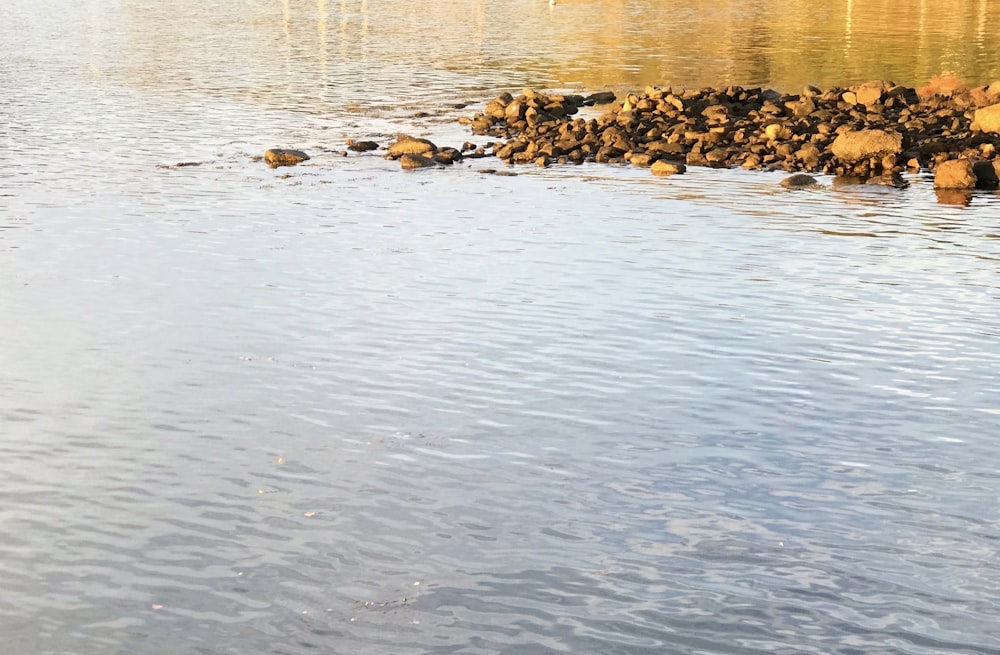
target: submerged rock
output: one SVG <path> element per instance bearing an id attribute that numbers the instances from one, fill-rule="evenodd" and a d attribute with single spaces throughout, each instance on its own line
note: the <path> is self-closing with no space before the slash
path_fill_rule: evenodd
<path id="1" fill-rule="evenodd" d="M 814 177 L 807 174 L 799 173 L 790 176 L 782 180 L 780 184 L 783 187 L 791 189 L 799 189 L 819 186 L 818 181 Z"/>
<path id="2" fill-rule="evenodd" d="M 274 148 L 266 150 L 263 157 L 265 162 L 273 168 L 281 166 L 291 166 L 310 159 L 309 155 L 302 151 L 289 149 Z"/>

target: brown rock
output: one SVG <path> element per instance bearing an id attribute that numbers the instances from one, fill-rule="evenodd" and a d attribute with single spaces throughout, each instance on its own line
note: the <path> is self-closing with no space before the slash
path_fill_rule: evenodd
<path id="1" fill-rule="evenodd" d="M 881 102 L 884 93 L 895 86 L 892 82 L 877 80 L 864 83 L 851 88 L 854 93 L 857 104 L 869 105 Z"/>
<path id="2" fill-rule="evenodd" d="M 405 154 L 425 154 L 434 152 L 437 148 L 432 142 L 426 139 L 417 138 L 404 134 L 399 134 L 397 141 L 388 147 L 388 156 L 391 158 L 398 158 Z"/>
<path id="3" fill-rule="evenodd" d="M 264 156 L 264 161 L 273 168 L 280 166 L 291 166 L 310 159 L 310 157 L 304 152 L 296 150 L 273 148 L 265 151 Z"/>
<path id="4" fill-rule="evenodd" d="M 653 175 L 664 176 L 679 174 L 683 174 L 686 170 L 685 164 L 677 162 L 673 162 L 665 160 L 659 160 L 652 164 L 650 168 Z"/>
<path id="5" fill-rule="evenodd" d="M 808 174 L 799 174 L 795 174 L 782 180 L 780 184 L 783 187 L 791 189 L 799 189 L 819 186 L 818 180 Z"/>
<path id="6" fill-rule="evenodd" d="M 348 149 L 357 152 L 365 152 L 375 150 L 379 148 L 378 142 L 370 141 L 356 141 L 349 139 L 346 143 Z"/>
<path id="7" fill-rule="evenodd" d="M 940 189 L 971 189 L 975 188 L 977 181 L 971 160 L 966 159 L 942 161 L 936 168 L 933 186 Z"/>
<path id="8" fill-rule="evenodd" d="M 889 154 L 900 154 L 902 150 L 902 135 L 897 132 L 892 132 L 876 129 L 864 129 L 862 130 L 848 130 L 841 133 L 834 141 L 831 147 L 833 154 L 841 160 L 851 163 L 875 157 L 880 158 Z"/>
<path id="9" fill-rule="evenodd" d="M 399 158 L 402 169 L 416 169 L 436 166 L 436 162 L 431 158 L 420 154 L 412 153 L 404 153 Z"/>
<path id="10" fill-rule="evenodd" d="M 976 110 L 971 129 L 986 132 L 1000 133 L 1000 103 Z"/>

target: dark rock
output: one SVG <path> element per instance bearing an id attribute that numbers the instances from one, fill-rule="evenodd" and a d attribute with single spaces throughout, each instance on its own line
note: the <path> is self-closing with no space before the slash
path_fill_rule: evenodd
<path id="1" fill-rule="evenodd" d="M 820 186 L 816 178 L 806 174 L 799 173 L 790 176 L 782 180 L 780 184 L 783 187 L 791 189 L 799 189 Z"/>
<path id="2" fill-rule="evenodd" d="M 463 154 L 457 149 L 450 147 L 443 147 L 434 152 L 432 158 L 435 162 L 446 165 L 450 165 L 463 159 Z"/>
<path id="3" fill-rule="evenodd" d="M 616 102 L 617 98 L 616 94 L 612 91 L 596 92 L 588 96 L 583 99 L 582 104 L 587 106 L 608 104 Z"/>
<path id="4" fill-rule="evenodd" d="M 263 157 L 265 162 L 273 168 L 281 166 L 291 166 L 310 159 L 309 155 L 302 151 L 287 149 L 274 148 L 266 150 Z"/>
<path id="5" fill-rule="evenodd" d="M 864 181 L 866 185 L 875 186 L 886 186 L 900 189 L 908 187 L 908 182 L 897 173 L 891 173 L 872 177 Z"/>
<path id="6" fill-rule="evenodd" d="M 988 161 L 977 161 L 973 163 L 973 171 L 976 178 L 976 187 L 982 189 L 997 189 L 1000 185 L 1000 176 L 997 175 L 1000 173 L 1000 159 L 992 162 Z"/>
<path id="7" fill-rule="evenodd" d="M 373 141 L 356 141 L 349 139 L 346 143 L 348 149 L 357 152 L 365 152 L 375 150 L 379 148 L 379 144 Z"/>

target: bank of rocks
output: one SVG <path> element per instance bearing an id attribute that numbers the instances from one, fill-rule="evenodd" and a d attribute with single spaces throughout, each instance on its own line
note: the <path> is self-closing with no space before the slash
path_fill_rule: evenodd
<path id="1" fill-rule="evenodd" d="M 1000 117 L 1000 83 L 954 94 L 920 97 L 914 89 L 881 80 L 846 88 L 819 89 L 807 86 L 800 94 L 782 94 L 769 89 L 733 87 L 721 89 L 684 90 L 648 87 L 643 93 L 631 93 L 620 99 L 610 92 L 598 95 L 546 94 L 527 89 L 517 97 L 505 92 L 488 103 L 483 111 L 465 120 L 475 134 L 502 140 L 492 148 L 492 154 L 509 163 L 627 163 L 648 168 L 661 161 L 684 165 L 823 173 L 867 179 L 897 174 L 905 169 L 936 169 L 942 162 L 963 159 L 973 163 L 996 160 Z M 582 106 L 608 102 L 612 106 L 600 116 L 587 119 L 577 116 Z M 996 176 L 974 179 L 977 186 L 995 185 Z"/>

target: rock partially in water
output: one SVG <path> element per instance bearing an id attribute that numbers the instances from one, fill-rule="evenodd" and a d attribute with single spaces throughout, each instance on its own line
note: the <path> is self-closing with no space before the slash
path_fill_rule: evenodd
<path id="1" fill-rule="evenodd" d="M 378 149 L 380 147 L 378 143 L 373 141 L 356 141 L 349 138 L 346 143 L 348 149 L 357 152 L 367 152 Z"/>
<path id="2" fill-rule="evenodd" d="M 273 168 L 281 166 L 291 166 L 310 159 L 309 155 L 302 151 L 290 149 L 271 148 L 265 151 L 264 156 L 264 161 Z"/>
<path id="3" fill-rule="evenodd" d="M 651 165 L 650 169 L 652 174 L 658 176 L 667 176 L 671 175 L 682 174 L 686 172 L 686 165 L 683 163 L 665 160 L 658 160 Z"/>
<path id="4" fill-rule="evenodd" d="M 972 189 L 976 187 L 977 181 L 972 162 L 968 159 L 961 159 L 942 161 L 936 168 L 933 185 L 937 189 Z"/>
<path id="5" fill-rule="evenodd" d="M 991 97 L 988 86 L 972 91 L 951 89 L 946 96 L 929 92 L 920 97 L 915 89 L 880 80 L 846 88 L 834 88 L 824 91 L 810 87 L 797 94 L 782 94 L 770 89 L 733 87 L 692 90 L 650 87 L 615 100 L 611 92 L 589 96 L 547 95 L 529 89 L 520 95 L 502 94 L 471 119 L 474 132 L 503 140 L 491 152 L 508 163 L 535 163 L 540 156 L 561 164 L 591 162 L 651 166 L 660 160 L 684 161 L 689 165 L 821 173 L 865 179 L 925 168 L 932 170 L 940 162 L 961 157 L 995 159 L 996 150 L 992 133 L 972 131 L 970 125 L 974 107 L 983 107 Z M 615 102 L 603 114 L 585 118 L 576 117 L 577 109 L 599 101 Z M 989 112 L 984 112 L 982 122 L 989 128 Z"/>
<path id="6" fill-rule="evenodd" d="M 415 169 L 433 167 L 438 165 L 433 158 L 415 153 L 405 153 L 399 156 L 399 159 L 402 169 Z"/>
<path id="7" fill-rule="evenodd" d="M 798 189 L 815 187 L 820 186 L 818 181 L 813 176 L 802 173 L 798 173 L 790 176 L 782 180 L 780 184 L 783 187 L 791 189 Z"/>
<path id="8" fill-rule="evenodd" d="M 892 173 L 872 177 L 865 180 L 865 184 L 871 186 L 883 186 L 901 189 L 905 188 L 909 186 L 908 182 L 898 173 Z"/>
<path id="9" fill-rule="evenodd" d="M 976 187 L 982 189 L 994 190 L 1000 187 L 1000 160 L 996 160 L 992 162 L 988 161 L 977 161 L 973 163 L 973 172 L 976 178 Z"/>
<path id="10" fill-rule="evenodd" d="M 397 159 L 406 154 L 413 154 L 430 155 L 438 149 L 434 143 L 426 139 L 414 137 L 404 134 L 399 134 L 396 142 L 388 147 L 387 159 Z"/>

